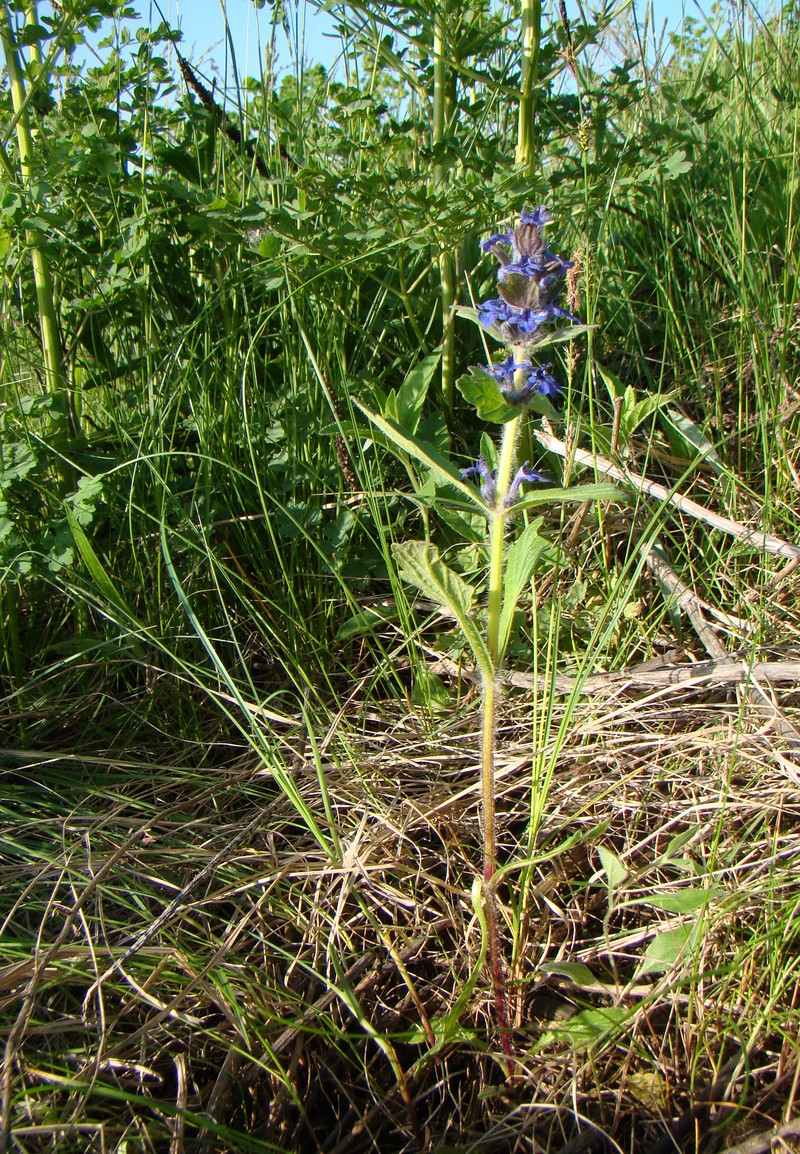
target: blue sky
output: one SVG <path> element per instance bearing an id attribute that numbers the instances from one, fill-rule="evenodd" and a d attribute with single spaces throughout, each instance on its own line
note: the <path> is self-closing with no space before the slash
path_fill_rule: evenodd
<path id="1" fill-rule="evenodd" d="M 268 4 L 259 12 L 251 0 L 159 0 L 160 6 L 169 22 L 183 31 L 182 51 L 192 62 L 199 63 L 203 56 L 207 62 L 209 53 L 219 72 L 223 74 L 226 54 L 225 33 L 225 15 L 230 29 L 240 73 L 259 75 L 263 46 L 269 35 L 270 9 Z M 297 9 L 290 1 L 287 8 L 291 15 L 298 14 L 293 38 L 303 43 L 306 58 L 331 67 L 338 53 L 338 39 L 333 32 L 335 24 L 327 14 L 316 12 L 300 3 Z M 706 3 L 698 4 L 697 0 L 652 0 L 658 28 L 666 21 L 670 29 L 679 28 L 684 11 L 689 15 L 699 16 Z M 143 23 L 158 24 L 158 12 L 151 0 L 132 1 L 141 14 Z M 291 55 L 282 37 L 279 52 L 278 69 L 290 67 Z M 567 0 L 568 11 L 574 7 L 574 0 Z"/>

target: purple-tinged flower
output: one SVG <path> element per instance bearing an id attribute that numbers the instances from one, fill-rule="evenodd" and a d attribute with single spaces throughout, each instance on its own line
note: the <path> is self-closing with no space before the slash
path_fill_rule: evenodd
<path id="1" fill-rule="evenodd" d="M 517 370 L 529 369 L 530 365 L 525 363 L 521 364 L 515 363 L 513 356 L 508 356 L 502 363 L 496 364 L 478 366 L 484 373 L 494 378 L 502 388 L 504 383 L 508 378 L 512 378 Z"/>
<path id="2" fill-rule="evenodd" d="M 489 505 L 494 505 L 496 494 L 496 471 L 491 471 L 485 458 L 482 454 L 477 460 L 475 465 L 463 470 L 461 474 L 461 480 L 473 479 L 481 481 L 480 492 L 485 502 Z"/>
<path id="3" fill-rule="evenodd" d="M 537 228 L 542 228 L 545 224 L 553 222 L 553 218 L 546 206 L 542 205 L 531 211 L 523 209 L 520 213 L 520 223 L 523 225 L 530 225 Z"/>
<path id="4" fill-rule="evenodd" d="M 563 309 L 549 302 L 537 308 L 525 307 L 518 307 L 501 299 L 493 299 L 478 305 L 478 319 L 483 327 L 489 329 L 499 325 L 499 334 L 508 344 L 536 344 L 538 331 L 542 325 L 552 323 L 558 318 L 567 319 L 574 323 L 579 323 L 578 318 Z"/>
<path id="5" fill-rule="evenodd" d="M 557 399 L 562 392 L 558 383 L 549 373 L 550 363 L 540 366 L 534 366 L 530 362 L 516 363 L 510 355 L 500 364 L 480 366 L 481 370 L 495 379 L 505 400 L 510 404 L 519 405 L 528 404 L 537 394 L 550 399 Z M 523 374 L 520 380 L 516 377 L 519 372 Z"/>
<path id="6" fill-rule="evenodd" d="M 504 506 L 507 508 L 513 505 L 519 497 L 520 487 L 522 483 L 548 483 L 551 479 L 547 475 L 530 467 L 528 462 L 526 461 L 516 474 L 510 485 L 504 500 Z"/>
<path id="7" fill-rule="evenodd" d="M 507 320 L 510 312 L 510 306 L 504 301 L 500 299 L 493 299 L 482 303 L 478 307 L 478 318 L 481 325 L 485 328 L 490 328 L 495 324 Z"/>
<path id="8" fill-rule="evenodd" d="M 485 253 L 493 250 L 496 245 L 501 244 L 511 246 L 513 243 L 513 236 L 510 232 L 503 234 L 496 234 L 480 242 L 481 249 Z"/>
<path id="9" fill-rule="evenodd" d="M 544 205 L 532 210 L 522 210 L 518 225 L 508 233 L 494 235 L 482 243 L 483 252 L 492 252 L 499 262 L 498 285 L 499 300 L 489 301 L 479 307 L 479 320 L 484 327 L 505 326 L 497 335 L 509 343 L 533 344 L 542 337 L 536 335 L 540 324 L 552 322 L 560 317 L 573 319 L 569 313 L 557 311 L 553 301 L 557 298 L 564 276 L 573 266 L 573 262 L 564 259 L 545 246 L 543 228 L 553 219 Z M 520 334 L 528 334 L 528 339 L 520 339 Z M 502 302 L 509 307 L 504 310 Z"/>
<path id="10" fill-rule="evenodd" d="M 556 284 L 567 271 L 574 266 L 574 262 L 564 259 L 544 248 L 539 254 L 522 254 L 518 260 L 507 263 L 499 270 L 498 279 L 500 283 L 505 283 L 512 274 L 536 279 L 540 295 L 548 288 Z"/>

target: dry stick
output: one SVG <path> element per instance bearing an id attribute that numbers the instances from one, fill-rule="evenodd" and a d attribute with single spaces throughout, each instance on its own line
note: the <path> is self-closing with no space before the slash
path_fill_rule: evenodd
<path id="1" fill-rule="evenodd" d="M 678 650 L 671 650 L 666 654 L 619 671 L 595 673 L 587 677 L 559 675 L 554 679 L 513 672 L 504 675 L 504 684 L 527 690 L 550 690 L 559 695 L 571 694 L 577 687 L 586 695 L 607 692 L 623 692 L 627 690 L 657 690 L 675 686 L 695 687 L 701 685 L 736 685 L 751 679 L 772 684 L 800 685 L 800 661 L 758 662 L 751 664 L 727 654 L 724 659 L 683 663 L 677 663 Z M 479 672 L 437 654 L 437 659 L 429 668 L 432 673 L 474 681 L 479 681 Z"/>
<path id="2" fill-rule="evenodd" d="M 653 497 L 672 505 L 688 515 L 758 549 L 793 560 L 800 560 L 800 547 L 759 530 L 749 529 L 740 523 L 714 513 L 688 498 L 642 476 L 630 470 L 622 468 L 606 458 L 575 447 L 571 452 L 574 463 L 594 469 L 600 474 L 635 488 L 645 496 Z M 549 424 L 545 419 L 542 430 L 535 430 L 534 435 L 546 450 L 563 457 L 568 453 L 567 445 L 553 434 Z"/>
<path id="3" fill-rule="evenodd" d="M 704 618 L 699 601 L 689 588 L 679 579 L 663 557 L 651 550 L 645 558 L 647 564 L 662 587 L 669 596 L 675 596 L 677 606 L 685 612 L 702 643 L 713 660 L 724 661 L 727 657 L 727 651 Z M 765 712 L 765 705 L 778 731 L 792 747 L 800 747 L 800 733 L 783 715 L 779 709 L 754 682 L 751 671 L 748 670 L 744 692 L 749 702 L 761 712 Z"/>

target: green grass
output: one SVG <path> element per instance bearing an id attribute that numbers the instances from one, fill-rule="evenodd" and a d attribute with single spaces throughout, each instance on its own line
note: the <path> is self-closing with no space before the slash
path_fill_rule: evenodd
<path id="1" fill-rule="evenodd" d="M 616 502 L 544 510 L 547 546 L 511 646 L 510 683 L 502 700 L 497 764 L 502 933 L 520 1076 L 508 1084 L 493 1024 L 480 918 L 470 894 L 480 861 L 478 696 L 454 622 L 404 589 L 390 563 L 392 543 L 427 536 L 465 577 L 481 573 L 479 541 L 466 546 L 453 508 L 431 500 L 425 473 L 380 447 L 351 398 L 385 414 L 391 393 L 443 340 L 441 256 L 453 258 L 459 303 L 484 299 L 494 282 L 477 244 L 526 203 L 553 208 L 560 250 L 584 253 L 577 311 L 597 328 L 552 370 L 570 385 L 558 436 L 608 457 L 616 389 L 676 395 L 618 442 L 632 469 L 740 523 L 798 542 L 797 26 L 791 14 L 752 13 L 688 30 L 670 60 L 598 73 L 575 24 L 576 76 L 567 73 L 565 30 L 544 13 L 534 176 L 516 172 L 518 29 L 498 16 L 441 9 L 452 45 L 444 131 L 432 149 L 433 17 L 409 16 L 407 56 L 391 55 L 383 8 L 348 7 L 350 88 L 311 69 L 228 93 L 270 178 L 197 99 L 181 88 L 168 41 L 146 42 L 130 60 L 108 45 L 100 71 L 31 72 L 38 186 L 22 188 L 8 96 L 3 97 L 4 144 L 0 506 L 0 761 L 0 1022 L 5 1050 L 5 1148 L 23 1151 L 157 1151 L 566 1150 L 587 1129 L 586 1149 L 658 1150 L 670 1129 L 680 1149 L 714 1150 L 794 1119 L 797 1067 L 796 685 L 586 683 L 676 651 L 682 665 L 709 657 L 695 623 L 657 583 L 644 558 L 655 542 L 723 649 L 745 663 L 796 660 L 800 619 L 788 562 L 629 491 Z M 422 410 L 422 434 L 460 468 L 476 457 L 483 427 L 462 403 L 445 424 L 438 367 Z M 37 245 L 51 263 L 67 390 L 47 386 L 30 250 Z M 488 359 L 477 329 L 456 322 L 457 372 Z M 618 54 L 638 38 L 618 15 L 602 35 Z M 560 479 L 562 462 L 530 442 L 532 459 Z"/>

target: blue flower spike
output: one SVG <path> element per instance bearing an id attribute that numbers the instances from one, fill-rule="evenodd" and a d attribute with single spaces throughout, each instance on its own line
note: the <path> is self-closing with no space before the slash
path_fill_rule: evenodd
<path id="1" fill-rule="evenodd" d="M 543 228 L 553 219 L 544 205 L 531 211 L 523 210 L 520 214 L 519 223 L 513 231 L 505 234 L 496 234 L 481 243 L 482 251 L 493 254 L 500 263 L 498 278 L 499 299 L 490 300 L 478 305 L 478 318 L 484 328 L 491 329 L 508 344 L 531 347 L 543 339 L 542 327 L 562 319 L 579 324 L 579 319 L 555 304 L 565 273 L 573 266 L 573 262 L 564 259 L 545 247 Z"/>

